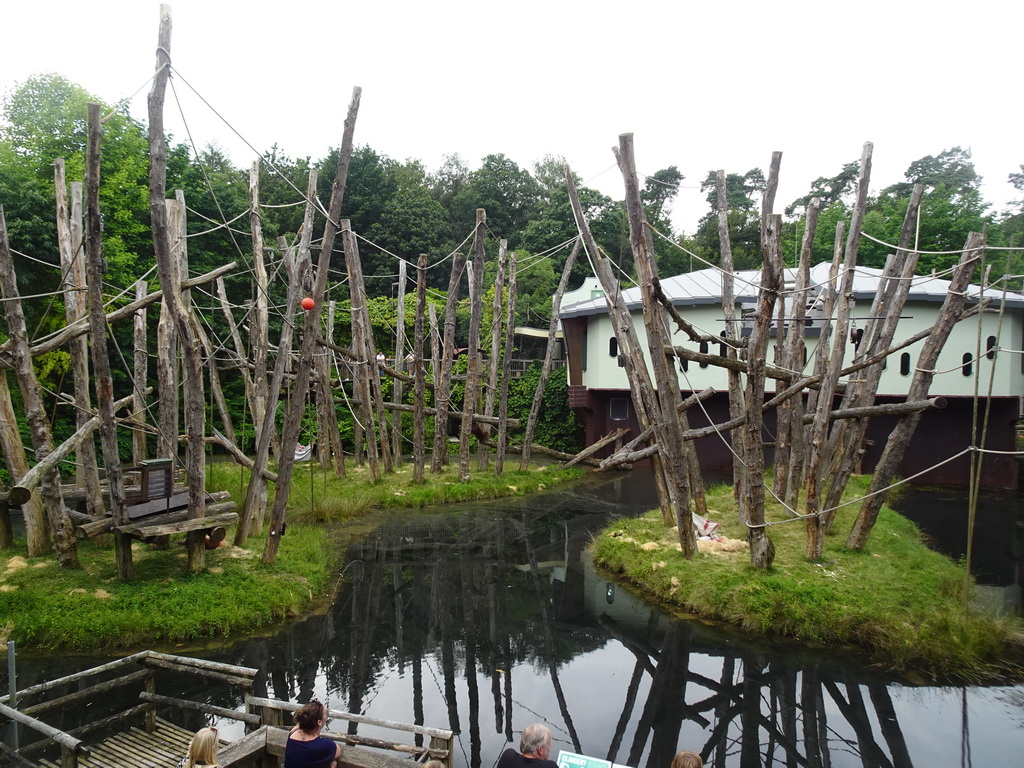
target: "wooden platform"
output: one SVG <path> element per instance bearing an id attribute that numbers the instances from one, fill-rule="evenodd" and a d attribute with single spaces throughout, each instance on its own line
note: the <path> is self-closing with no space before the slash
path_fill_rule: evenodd
<path id="1" fill-rule="evenodd" d="M 193 733 L 157 717 L 157 728 L 152 734 L 134 727 L 126 731 L 112 735 L 98 744 L 89 747 L 90 755 L 79 757 L 78 764 L 81 768 L 169 768 L 177 765 L 186 752 Z M 47 768 L 60 768 L 59 763 L 41 759 L 38 764 Z"/>

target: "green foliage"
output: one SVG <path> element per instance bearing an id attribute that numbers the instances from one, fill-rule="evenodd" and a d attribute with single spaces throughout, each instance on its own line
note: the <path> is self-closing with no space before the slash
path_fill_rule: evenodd
<path id="1" fill-rule="evenodd" d="M 964 613 L 962 598 L 965 576 L 962 566 L 927 548 L 914 524 L 887 508 L 883 508 L 866 551 L 847 551 L 837 536 L 828 537 L 824 560 L 813 562 L 804 559 L 804 526 L 798 523 L 774 525 L 769 531 L 777 553 L 772 569 L 753 569 L 749 564 L 749 552 L 708 552 L 686 561 L 679 552 L 675 529 L 665 529 L 656 510 L 636 520 L 618 521 L 594 540 L 596 561 L 620 573 L 659 600 L 711 618 L 729 622 L 756 634 L 790 636 L 825 644 L 861 646 L 895 669 L 918 668 L 934 675 L 978 676 L 998 671 L 998 658 L 1019 622 L 999 620 L 973 612 Z M 731 486 L 708 488 L 708 503 L 724 537 L 742 540 L 746 533 L 738 522 Z M 849 529 L 858 506 L 842 507 L 834 525 L 837 531 Z M 848 491 L 848 499 L 864 492 L 869 478 L 854 478 Z M 769 505 L 768 520 L 791 520 L 778 505 Z M 645 549 L 647 541 L 658 546 Z"/>
<path id="2" fill-rule="evenodd" d="M 563 371 L 554 371 L 548 378 L 541 404 L 534 437 L 534 441 L 544 446 L 569 453 L 575 453 L 583 449 L 583 426 L 573 410 L 568 407 L 568 386 Z M 534 363 L 518 378 L 511 382 L 509 389 L 508 406 L 509 416 L 520 420 L 519 436 L 523 432 L 540 379 L 541 363 Z"/>

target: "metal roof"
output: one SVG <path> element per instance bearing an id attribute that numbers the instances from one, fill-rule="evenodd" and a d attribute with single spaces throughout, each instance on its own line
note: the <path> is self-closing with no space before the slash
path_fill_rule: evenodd
<path id="1" fill-rule="evenodd" d="M 721 303 L 721 272 L 714 267 L 661 279 L 661 284 L 666 295 L 675 306 L 684 306 Z M 919 275 L 912 278 L 912 285 L 907 301 L 943 302 L 948 292 L 951 281 L 928 275 Z M 874 299 L 884 270 L 869 267 L 854 267 L 853 291 L 855 299 Z M 756 298 L 761 269 L 735 272 L 735 291 L 737 302 Z M 607 313 L 607 304 L 603 296 L 563 306 L 560 318 L 568 318 Z M 827 284 L 831 264 L 824 262 L 811 267 L 811 293 Z M 640 310 L 642 305 L 639 287 L 622 290 L 623 299 L 630 310 Z M 1024 308 L 1024 294 L 1007 292 L 1006 307 L 1015 309 Z M 795 283 L 797 269 L 788 267 L 784 272 L 784 279 L 787 284 Z M 990 288 L 985 291 L 985 296 L 997 303 L 1002 297 L 1002 292 Z M 977 299 L 981 287 L 973 284 L 966 289 L 969 299 Z"/>

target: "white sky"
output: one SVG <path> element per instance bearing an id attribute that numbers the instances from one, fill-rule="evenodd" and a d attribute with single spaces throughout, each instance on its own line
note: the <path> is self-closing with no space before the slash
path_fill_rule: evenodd
<path id="1" fill-rule="evenodd" d="M 480 0 L 330 2 L 326 0 L 177 0 L 172 3 L 172 63 L 181 75 L 175 83 L 192 136 L 200 146 L 215 142 L 244 168 L 254 157 L 236 136 L 191 94 L 182 76 L 251 144 L 263 152 L 275 142 L 288 156 L 320 158 L 339 141 L 353 85 L 363 86 L 355 140 L 395 159 L 417 158 L 434 171 L 446 153 L 459 153 L 471 169 L 488 153 L 503 153 L 528 170 L 546 154 L 564 156 L 586 184 L 621 200 L 621 181 L 610 150 L 622 132 L 632 132 L 641 174 L 676 164 L 686 177 L 672 217 L 678 228 L 692 231 L 707 206 L 698 184 L 712 168 L 741 173 L 758 166 L 767 171 L 772 150 L 784 152 L 776 211 L 807 192 L 813 178 L 836 175 L 844 163 L 859 159 L 864 141 L 874 142 L 873 191 L 901 180 L 910 162 L 955 146 L 969 147 L 996 210 L 1019 195 L 1005 181 L 1023 162 L 1019 35 L 1024 8 L 1009 0 L 975 0 L 961 5 L 903 0 L 867 0 L 854 4 L 797 0 L 698 2 L 683 0 L 516 0 L 502 4 Z M 22 0 L 4 3 L 0 52 L 0 93 L 35 73 L 58 72 L 110 104 L 145 86 L 132 102 L 132 113 L 145 120 L 147 83 L 154 67 L 160 4 L 146 0 Z M 165 121 L 177 140 L 187 137 L 170 92 Z"/>

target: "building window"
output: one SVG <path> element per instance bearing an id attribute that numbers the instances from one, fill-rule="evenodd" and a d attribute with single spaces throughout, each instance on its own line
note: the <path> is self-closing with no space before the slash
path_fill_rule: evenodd
<path id="1" fill-rule="evenodd" d="M 727 345 L 723 343 L 719 343 L 719 356 L 723 357 L 727 357 Z M 724 338 L 727 336 L 724 330 L 720 334 L 721 337 Z"/>
<path id="2" fill-rule="evenodd" d="M 612 421 L 626 421 L 629 417 L 629 399 L 622 397 L 614 397 L 609 400 L 609 419 Z"/>
<path id="3" fill-rule="evenodd" d="M 608 347 L 609 351 L 609 356 L 614 357 L 618 357 L 618 345 L 617 338 L 614 336 L 609 339 L 609 343 Z"/>
<path id="4" fill-rule="evenodd" d="M 909 353 L 903 353 L 900 357 L 900 371 L 901 375 L 906 376 L 910 374 L 910 369 L 911 357 Z"/>
<path id="5" fill-rule="evenodd" d="M 965 377 L 970 377 L 973 372 L 973 356 L 969 353 L 965 353 L 962 358 L 962 372 Z"/>
<path id="6" fill-rule="evenodd" d="M 707 355 L 710 347 L 706 341 L 701 341 L 699 347 L 699 353 Z M 705 361 L 701 361 L 699 365 L 703 369 L 707 368 L 709 364 Z"/>
<path id="7" fill-rule="evenodd" d="M 988 336 L 986 343 L 986 357 L 990 360 L 994 359 L 996 354 L 997 340 L 995 336 Z"/>
<path id="8" fill-rule="evenodd" d="M 683 357 L 679 357 L 679 364 L 680 370 L 684 373 L 688 371 L 688 359 Z"/>

